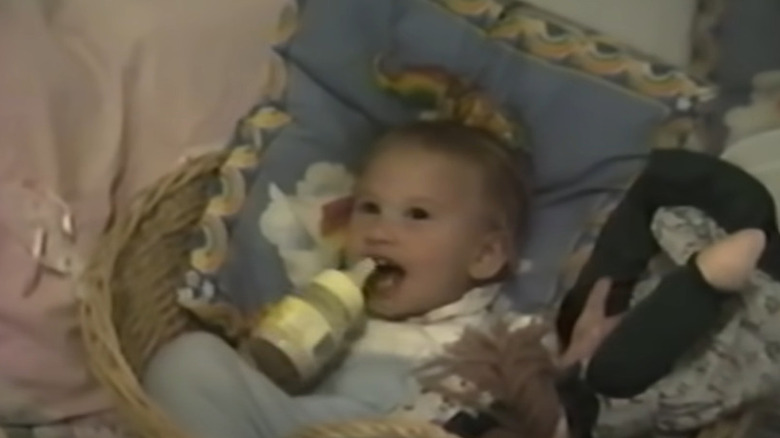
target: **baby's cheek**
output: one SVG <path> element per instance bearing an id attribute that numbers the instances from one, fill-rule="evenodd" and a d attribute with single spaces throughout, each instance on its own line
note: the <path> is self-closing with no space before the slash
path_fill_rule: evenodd
<path id="1" fill-rule="evenodd" d="M 342 255 L 343 261 L 345 265 L 351 265 L 357 262 L 359 257 L 355 247 L 351 242 L 347 239 L 344 246 Z"/>
<path id="2" fill-rule="evenodd" d="M 463 258 L 464 251 L 468 250 L 470 246 L 467 241 L 465 231 L 459 234 L 453 232 L 430 234 L 420 236 L 416 239 L 418 243 L 416 245 L 419 250 L 419 256 L 426 259 L 425 261 L 438 266 L 450 266 L 456 264 L 459 260 Z"/>
<path id="3" fill-rule="evenodd" d="M 352 262 L 356 262 L 361 252 L 360 242 L 361 242 L 359 230 L 350 226 L 345 229 L 344 244 L 343 249 L 345 260 Z"/>

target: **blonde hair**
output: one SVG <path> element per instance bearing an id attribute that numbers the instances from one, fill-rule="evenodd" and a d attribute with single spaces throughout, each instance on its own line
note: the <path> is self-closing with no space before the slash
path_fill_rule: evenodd
<path id="1" fill-rule="evenodd" d="M 381 137 L 368 157 L 368 162 L 388 149 L 396 147 L 418 147 L 462 159 L 480 169 L 482 174 L 486 193 L 491 205 L 498 214 L 498 227 L 505 233 L 511 273 L 517 260 L 517 250 L 528 224 L 531 189 L 529 181 L 530 163 L 527 154 L 520 149 L 513 148 L 498 136 L 487 130 L 453 121 L 417 121 L 391 130 Z"/>

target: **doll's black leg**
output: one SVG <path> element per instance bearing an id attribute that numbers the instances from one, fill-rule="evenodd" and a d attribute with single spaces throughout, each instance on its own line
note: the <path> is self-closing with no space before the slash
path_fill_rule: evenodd
<path id="1" fill-rule="evenodd" d="M 677 361 L 716 326 L 722 315 L 724 301 L 736 298 L 733 293 L 720 292 L 706 282 L 692 258 L 686 266 L 680 267 L 665 277 L 652 293 L 625 315 L 617 328 L 604 340 L 590 360 L 586 374 L 586 381 L 594 391 L 612 398 L 628 398 L 641 393 L 670 372 Z"/>

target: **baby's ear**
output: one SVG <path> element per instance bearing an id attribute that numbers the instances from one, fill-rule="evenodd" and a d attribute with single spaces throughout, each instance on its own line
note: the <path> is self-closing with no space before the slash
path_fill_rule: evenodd
<path id="1" fill-rule="evenodd" d="M 499 275 L 500 271 L 506 267 L 509 260 L 509 253 L 503 233 L 494 232 L 487 235 L 478 249 L 469 267 L 469 274 L 473 280 L 481 281 L 491 279 Z"/>

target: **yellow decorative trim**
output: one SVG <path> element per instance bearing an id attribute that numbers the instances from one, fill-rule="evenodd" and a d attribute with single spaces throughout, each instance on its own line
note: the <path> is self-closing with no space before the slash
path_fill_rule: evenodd
<path id="1" fill-rule="evenodd" d="M 287 90 L 289 82 L 289 72 L 287 64 L 283 58 L 279 54 L 274 51 L 270 51 L 269 57 L 264 67 L 261 94 L 263 98 L 277 101 L 282 99 Z"/>
<path id="2" fill-rule="evenodd" d="M 711 94 L 688 75 L 681 71 L 677 70 L 661 74 L 650 71 L 651 67 L 649 64 L 644 64 L 636 62 L 629 64 L 625 72 L 627 81 L 631 88 L 643 94 L 658 97 L 666 97 L 670 98 L 679 96 L 686 97 L 703 99 Z"/>
<path id="3" fill-rule="evenodd" d="M 241 171 L 237 168 L 229 166 L 223 166 L 219 177 L 221 192 L 219 195 L 214 196 L 210 199 L 205 214 L 217 216 L 230 216 L 238 212 L 241 208 L 245 199 L 246 184 Z"/>
<path id="4" fill-rule="evenodd" d="M 228 247 L 228 234 L 226 221 L 241 210 L 244 205 L 248 188 L 245 172 L 252 172 L 259 166 L 260 154 L 264 146 L 261 131 L 278 129 L 291 121 L 291 117 L 286 113 L 272 106 L 264 106 L 257 109 L 254 114 L 247 117 L 240 126 L 241 135 L 247 143 L 235 145 L 221 167 L 218 182 L 219 192 L 211 197 L 206 207 L 200 228 L 203 244 L 192 251 L 190 256 L 191 266 L 201 274 L 214 275 L 224 262 Z"/>
<path id="5" fill-rule="evenodd" d="M 215 274 L 224 262 L 228 248 L 228 234 L 223 221 L 220 217 L 211 216 L 207 214 L 203 219 L 200 227 L 201 235 L 205 242 L 198 248 L 192 251 L 190 257 L 191 266 L 203 274 Z"/>
<path id="6" fill-rule="evenodd" d="M 274 107 L 263 107 L 254 114 L 247 118 L 245 122 L 248 126 L 258 129 L 277 129 L 291 122 L 292 118 L 288 113 Z"/>
<path id="7" fill-rule="evenodd" d="M 288 0 L 281 10 L 275 31 L 275 35 L 274 42 L 277 44 L 282 44 L 287 42 L 294 36 L 298 29 L 300 24 L 298 7 L 296 0 Z"/>
<path id="8" fill-rule="evenodd" d="M 202 240 L 197 248 L 192 249 L 189 253 L 191 272 L 197 273 L 198 280 L 188 285 L 188 289 L 203 294 L 198 299 L 212 300 L 216 281 L 214 277 L 223 265 L 227 257 L 231 229 L 234 225 L 235 215 L 240 212 L 245 203 L 248 191 L 259 169 L 261 158 L 267 142 L 274 132 L 290 123 L 293 119 L 281 106 L 289 87 L 289 74 L 287 62 L 273 50 L 263 72 L 261 94 L 263 103 L 254 109 L 252 113 L 242 119 L 238 125 L 234 142 L 229 148 L 230 152 L 219 169 L 220 173 L 215 182 L 216 192 L 210 197 L 202 217 L 197 236 Z M 277 34 L 280 42 L 291 37 L 298 25 L 298 11 L 294 0 L 291 0 L 281 13 Z M 213 289 L 211 293 L 205 292 L 209 288 Z"/>
<path id="9" fill-rule="evenodd" d="M 235 146 L 222 166 L 240 169 L 251 169 L 255 167 L 259 164 L 259 159 L 256 147 L 250 144 L 243 145 Z"/>
<path id="10" fill-rule="evenodd" d="M 472 23 L 473 30 L 490 38 L 498 40 L 515 49 L 518 53 L 570 72 L 654 100 L 670 98 L 702 99 L 711 95 L 710 87 L 698 82 L 683 71 L 669 68 L 642 56 L 629 47 L 609 37 L 583 28 L 565 19 L 520 2 L 500 2 L 496 0 L 437 0 L 442 7 Z M 726 0 L 709 0 L 717 3 Z"/>
<path id="11" fill-rule="evenodd" d="M 610 40 L 605 38 L 582 38 L 576 44 L 577 48 L 573 52 L 572 60 L 574 64 L 579 66 L 583 71 L 599 76 L 615 76 L 630 70 L 638 63 L 633 60 L 622 51 Z M 599 50 L 600 47 L 609 47 L 613 49 L 612 51 Z"/>
<path id="12" fill-rule="evenodd" d="M 442 0 L 446 7 L 455 13 L 467 17 L 479 17 L 487 15 L 490 16 L 497 16 L 503 10 L 503 6 L 494 0 Z"/>

